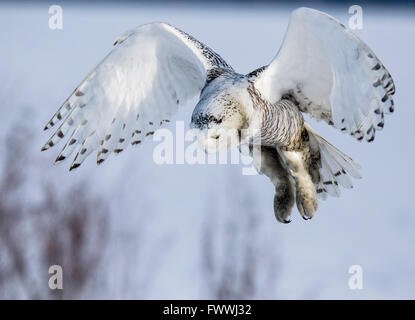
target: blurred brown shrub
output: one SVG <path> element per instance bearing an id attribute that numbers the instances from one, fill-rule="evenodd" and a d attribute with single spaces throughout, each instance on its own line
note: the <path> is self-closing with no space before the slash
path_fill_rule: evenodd
<path id="1" fill-rule="evenodd" d="M 40 189 L 33 186 L 26 170 L 28 160 L 35 161 L 36 156 L 29 153 L 29 133 L 24 127 L 13 127 L 4 141 L 3 163 L 0 179 L 0 299 L 69 299 L 80 298 L 88 289 L 88 285 L 94 277 L 106 246 L 107 228 L 107 208 L 103 199 L 90 198 L 85 184 L 75 186 L 60 196 L 53 185 L 45 178 Z M 63 290 L 51 290 L 48 286 L 48 270 L 50 265 L 60 265 L 63 270 Z M 37 201 L 31 200 L 33 194 L 42 200 Z"/>

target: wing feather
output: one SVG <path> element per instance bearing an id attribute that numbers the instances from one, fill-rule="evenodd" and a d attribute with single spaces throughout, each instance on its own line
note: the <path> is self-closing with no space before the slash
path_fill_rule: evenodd
<path id="1" fill-rule="evenodd" d="M 394 112 L 394 105 L 392 96 L 395 92 L 395 87 L 391 75 L 369 47 L 337 20 L 326 14 L 309 8 L 299 8 L 292 13 L 290 21 L 283 44 L 278 54 L 268 67 L 257 77 L 255 85 L 265 98 L 273 103 L 279 101 L 282 97 L 294 99 L 301 111 L 306 112 L 319 120 L 324 120 L 343 132 L 351 134 L 359 140 L 373 141 L 376 130 L 381 130 L 384 125 L 384 114 Z"/>
<path id="2" fill-rule="evenodd" d="M 60 126 L 43 147 L 42 151 L 51 148 L 65 138 L 70 137 L 55 162 L 63 161 L 77 150 L 71 169 L 78 167 L 93 151 L 98 150 L 97 157 L 98 164 L 105 160 L 111 152 L 120 153 L 129 143 L 136 145 L 169 120 L 178 108 L 200 92 L 207 80 L 207 76 L 212 69 L 219 68 L 232 69 L 220 56 L 191 36 L 165 23 L 152 23 L 128 31 L 115 42 L 115 47 L 87 76 L 57 111 L 45 127 L 45 131 L 62 121 Z"/>

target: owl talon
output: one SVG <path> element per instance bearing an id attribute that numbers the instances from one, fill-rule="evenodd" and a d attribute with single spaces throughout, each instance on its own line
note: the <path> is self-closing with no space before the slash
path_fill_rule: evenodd
<path id="1" fill-rule="evenodd" d="M 304 188 L 302 193 L 297 190 L 296 199 L 298 211 L 299 211 L 301 215 L 304 220 L 310 220 L 314 215 L 314 214 L 317 209 L 317 201 L 315 197 L 312 193 L 313 192 L 304 191 Z"/>
<path id="2" fill-rule="evenodd" d="M 294 197 L 293 192 L 289 183 L 289 182 L 284 183 L 280 182 L 275 189 L 276 191 L 274 198 L 274 213 L 277 220 L 283 223 L 290 223 L 292 219 L 289 219 L 294 202 Z"/>

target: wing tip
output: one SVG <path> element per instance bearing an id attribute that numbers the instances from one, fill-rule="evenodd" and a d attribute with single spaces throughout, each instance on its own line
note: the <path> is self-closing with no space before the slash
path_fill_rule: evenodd
<path id="1" fill-rule="evenodd" d="M 55 122 L 54 124 L 53 120 L 51 120 L 44 126 L 43 130 L 45 131 L 49 129 L 54 126 Z"/>
<path id="2" fill-rule="evenodd" d="M 60 155 L 55 159 L 54 164 L 57 164 L 65 160 L 66 158 L 66 156 Z"/>
<path id="3" fill-rule="evenodd" d="M 77 168 L 82 164 L 79 163 L 74 163 L 70 166 L 69 171 L 71 171 Z"/>

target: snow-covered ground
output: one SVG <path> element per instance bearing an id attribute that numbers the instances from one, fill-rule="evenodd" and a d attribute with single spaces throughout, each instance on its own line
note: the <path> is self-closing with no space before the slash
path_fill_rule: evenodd
<path id="1" fill-rule="evenodd" d="M 387 116 L 384 129 L 372 144 L 360 143 L 322 124 L 313 124 L 322 135 L 361 164 L 363 179 L 356 182 L 354 190 L 344 191 L 339 199 L 331 198 L 320 204 L 316 217 L 310 221 L 303 221 L 295 210 L 292 224 L 286 225 L 277 223 L 273 214 L 273 188 L 265 176 L 241 176 L 241 165 L 156 165 L 151 157 L 155 142 L 149 141 L 139 148 L 130 147 L 118 157 L 112 156 L 99 168 L 92 157 L 75 172 L 67 173 L 69 163 L 51 166 L 60 148 L 40 154 L 39 150 L 49 133 L 41 132 L 44 124 L 92 67 L 111 49 L 113 41 L 127 29 L 152 21 L 166 21 L 188 32 L 218 52 L 239 72 L 246 73 L 269 62 L 279 49 L 292 7 L 232 5 L 220 7 L 207 7 L 129 5 L 108 6 L 73 4 L 63 4 L 63 30 L 49 30 L 48 25 L 48 3 L 37 4 L 0 4 L 0 77 L 1 81 L 0 138 L 19 118 L 36 133 L 28 146 L 36 161 L 25 167 L 32 188 L 28 196 L 36 198 L 36 189 L 44 180 L 56 182 L 62 192 L 81 181 L 88 181 L 91 194 L 103 196 L 111 205 L 109 244 L 97 275 L 84 297 L 97 298 L 212 298 L 201 261 L 204 230 L 209 226 L 219 230 L 228 219 L 243 220 L 246 207 L 240 197 L 246 192 L 250 193 L 260 232 L 250 233 L 260 264 L 266 256 L 276 257 L 275 282 L 270 289 L 264 269 L 258 268 L 259 280 L 257 298 L 315 298 L 342 299 L 415 298 L 415 236 L 414 173 L 413 94 L 415 15 L 412 8 L 402 11 L 364 7 L 364 28 L 356 32 L 376 53 L 392 74 L 396 85 L 395 114 Z M 348 285 L 350 265 L 360 265 L 363 269 L 363 290 L 351 290 Z M 340 7 L 315 6 L 347 23 L 349 16 L 347 5 Z M 218 253 L 233 236 L 225 233 L 215 246 L 220 262 L 231 258 L 236 266 L 239 258 Z M 189 124 L 192 107 L 190 103 L 176 116 Z"/>

